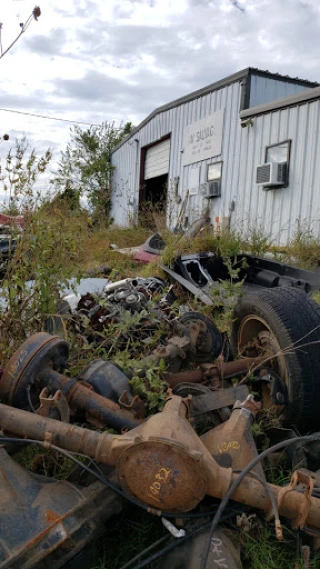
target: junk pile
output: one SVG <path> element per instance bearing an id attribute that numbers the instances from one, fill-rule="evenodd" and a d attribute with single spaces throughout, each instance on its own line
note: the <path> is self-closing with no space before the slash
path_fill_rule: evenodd
<path id="1" fill-rule="evenodd" d="M 0 501 L 0 569 L 29 569 L 90 567 L 91 543 L 105 531 L 105 523 L 128 502 L 160 517 L 174 538 L 134 567 L 143 567 L 156 561 L 157 567 L 182 566 L 198 569 L 220 566 L 236 569 L 241 567 L 239 550 L 218 523 L 239 514 L 260 510 L 273 522 L 277 539 L 283 539 L 282 524 L 301 530 L 316 551 L 320 529 L 320 461 L 318 457 L 320 434 L 309 434 L 319 428 L 320 315 L 318 305 L 299 287 L 278 287 L 246 293 L 235 308 L 233 330 L 229 339 L 220 332 L 212 320 L 199 313 L 187 311 L 178 314 L 173 310 L 171 292 L 163 280 L 138 278 L 107 284 L 101 295 L 83 294 L 72 314 L 72 321 L 80 335 L 89 334 L 89 342 L 99 344 L 103 330 L 116 323 L 119 329 L 129 313 L 140 317 L 132 320 L 132 330 L 136 343 L 130 354 L 133 362 L 125 371 L 108 359 L 96 358 L 75 377 L 68 376 L 69 344 L 59 336 L 41 332 L 27 339 L 13 355 L 0 377 Z M 76 463 L 80 473 L 88 472 L 86 483 L 57 480 L 33 474 L 18 464 L 14 454 L 24 446 L 33 444 L 66 456 Z M 161 379 L 166 397 L 163 410 L 151 415 L 144 400 L 135 391 L 131 379 L 138 353 L 141 379 L 151 367 L 163 360 Z M 270 463 L 281 465 L 281 457 L 293 472 L 289 485 L 279 486 L 268 482 L 265 470 Z M 268 448 L 259 453 L 262 444 L 253 436 L 252 425 L 264 412 L 277 419 L 267 430 Z M 124 327 L 119 346 L 128 341 L 128 326 Z M 144 347 L 149 345 L 152 335 L 157 339 L 146 357 Z M 101 429 L 113 428 L 113 434 Z"/>

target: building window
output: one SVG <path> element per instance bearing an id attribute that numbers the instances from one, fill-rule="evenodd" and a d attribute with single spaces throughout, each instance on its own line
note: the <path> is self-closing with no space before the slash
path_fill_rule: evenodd
<path id="1" fill-rule="evenodd" d="M 208 182 L 213 181 L 217 181 L 221 180 L 222 166 L 222 162 L 217 162 L 219 163 L 210 164 L 208 167 L 208 171 L 207 180 Z"/>
<path id="2" fill-rule="evenodd" d="M 277 163 L 281 165 L 283 174 L 283 178 L 284 182 L 282 187 L 287 187 L 289 183 L 289 170 L 290 156 L 291 140 L 288 140 L 275 144 L 266 147 L 265 162 L 268 163 Z"/>
<path id="3" fill-rule="evenodd" d="M 222 166 L 222 162 L 212 164 L 208 165 L 207 178 L 207 183 L 202 185 L 206 188 L 206 193 L 205 198 L 216 198 L 221 196 L 221 182 Z"/>

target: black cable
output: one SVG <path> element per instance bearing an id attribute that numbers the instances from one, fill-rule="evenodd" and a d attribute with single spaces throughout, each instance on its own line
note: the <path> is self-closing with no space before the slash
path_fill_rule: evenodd
<path id="1" fill-rule="evenodd" d="M 169 539 L 170 535 L 168 532 L 166 535 L 159 539 L 148 547 L 146 548 L 135 556 L 124 565 L 120 568 L 122 569 L 126 569 L 136 561 L 137 561 L 143 556 L 150 551 L 159 545 L 160 545 L 165 541 Z"/>
<path id="2" fill-rule="evenodd" d="M 141 562 L 137 565 L 131 569 L 141 569 L 147 565 L 151 563 L 160 557 L 171 551 L 205 529 L 210 528 L 211 523 L 209 522 L 202 525 L 186 534 L 184 537 L 177 539 L 171 542 L 166 546 L 162 548 L 162 549 Z M 231 510 L 221 518 L 221 521 L 225 521 L 236 515 L 241 512 L 238 510 Z M 127 569 L 128 563 L 120 568 L 121 569 Z M 140 555 L 144 554 L 142 552 Z"/>
<path id="3" fill-rule="evenodd" d="M 192 512 L 188 513 L 182 512 L 177 512 L 163 511 L 153 508 L 123 492 L 118 486 L 105 477 L 100 475 L 89 467 L 77 459 L 69 452 L 53 444 L 31 439 L 15 438 L 0 436 L 0 442 L 13 442 L 29 444 L 37 444 L 47 449 L 52 449 L 60 453 L 64 456 L 72 460 L 82 468 L 95 477 L 101 482 L 107 486 L 123 498 L 136 506 L 141 508 L 149 513 L 160 517 L 162 516 L 170 518 L 195 519 L 211 516 L 215 514 L 217 510 L 217 506 L 209 510 L 200 512 Z"/>
<path id="4" fill-rule="evenodd" d="M 206 569 L 212 536 L 228 503 L 232 495 L 244 478 L 250 471 L 253 467 L 266 457 L 273 452 L 281 449 L 294 443 L 302 441 L 312 441 L 319 440 L 320 436 L 300 436 L 282 441 L 270 447 L 254 458 L 240 473 L 236 480 L 235 479 L 222 499 L 211 523 L 210 532 L 204 547 L 201 562 L 200 569 Z"/>

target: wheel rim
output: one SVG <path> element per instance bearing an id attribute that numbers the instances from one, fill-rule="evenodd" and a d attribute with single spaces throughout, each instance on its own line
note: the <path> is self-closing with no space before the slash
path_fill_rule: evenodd
<path id="1" fill-rule="evenodd" d="M 288 369 L 285 356 L 275 335 L 266 321 L 260 317 L 252 314 L 245 317 L 241 322 L 238 333 L 238 348 L 239 354 L 243 356 L 248 349 L 253 357 L 265 356 L 265 363 L 266 367 L 271 368 L 282 380 L 288 390 L 289 383 Z M 262 397 L 264 406 L 269 407 L 273 405 L 270 395 L 270 389 L 266 384 L 262 385 Z"/>

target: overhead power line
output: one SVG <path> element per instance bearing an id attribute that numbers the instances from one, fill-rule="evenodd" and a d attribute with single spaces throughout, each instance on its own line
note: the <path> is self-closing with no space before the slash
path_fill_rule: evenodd
<path id="1" fill-rule="evenodd" d="M 8 109 L 4 108 L 0 108 L 0 111 L 9 112 L 24 115 L 30 116 L 43 119 L 59 121 L 71 123 L 76 124 L 81 124 L 91 126 L 99 126 L 98 123 L 91 123 L 83 121 L 79 121 L 55 117 L 42 115 L 34 113 L 23 111 Z"/>

